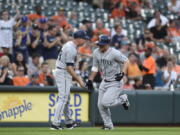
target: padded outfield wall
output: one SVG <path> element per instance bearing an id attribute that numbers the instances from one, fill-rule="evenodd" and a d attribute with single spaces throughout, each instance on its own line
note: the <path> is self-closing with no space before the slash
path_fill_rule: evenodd
<path id="1" fill-rule="evenodd" d="M 49 126 L 51 120 L 53 119 L 55 110 L 55 104 L 58 100 L 57 91 L 57 87 L 18 87 L 0 86 L 0 126 Z M 113 122 L 116 124 L 173 124 L 180 124 L 180 91 L 171 92 L 171 91 L 162 91 L 141 90 L 137 91 L 133 90 L 134 91 L 124 91 L 129 95 L 129 99 L 131 104 L 130 108 L 127 112 L 120 106 L 115 107 L 111 108 Z M 82 123 L 82 126 L 92 126 L 98 124 L 102 124 L 102 120 L 99 113 L 97 105 L 98 92 L 91 92 L 81 88 L 76 87 L 71 89 L 72 93 L 71 92 L 70 110 L 73 118 L 77 121 Z"/>

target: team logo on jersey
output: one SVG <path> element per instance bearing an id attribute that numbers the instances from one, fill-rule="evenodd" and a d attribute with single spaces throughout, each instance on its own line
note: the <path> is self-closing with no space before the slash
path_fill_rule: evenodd
<path id="1" fill-rule="evenodd" d="M 5 100 L 3 102 L 0 109 L 0 120 L 3 120 L 4 119 L 13 117 L 15 119 L 18 117 L 22 117 L 25 112 L 32 110 L 32 103 L 27 101 L 28 100 L 22 99 L 24 100 L 21 100 L 17 97 L 11 96 L 13 97 L 9 97 Z"/>

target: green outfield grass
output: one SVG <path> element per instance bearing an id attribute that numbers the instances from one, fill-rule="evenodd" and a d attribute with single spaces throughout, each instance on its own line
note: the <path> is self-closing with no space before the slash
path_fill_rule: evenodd
<path id="1" fill-rule="evenodd" d="M 50 130 L 47 128 L 0 128 L 0 135 L 180 135 L 180 126 L 179 128 L 177 127 L 115 127 L 115 129 L 110 131 L 104 131 L 99 128 L 95 127 L 97 128 L 78 128 L 71 130 L 64 129 L 63 131 L 54 131 Z"/>

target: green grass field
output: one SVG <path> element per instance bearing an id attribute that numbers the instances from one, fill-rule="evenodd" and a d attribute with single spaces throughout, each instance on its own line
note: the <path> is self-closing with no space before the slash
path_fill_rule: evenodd
<path id="1" fill-rule="evenodd" d="M 63 131 L 54 131 L 50 130 L 47 128 L 0 128 L 0 135 L 180 135 L 180 127 L 115 127 L 115 129 L 110 131 L 104 131 L 99 128 L 95 127 L 97 128 L 78 128 L 71 130 L 64 129 Z"/>

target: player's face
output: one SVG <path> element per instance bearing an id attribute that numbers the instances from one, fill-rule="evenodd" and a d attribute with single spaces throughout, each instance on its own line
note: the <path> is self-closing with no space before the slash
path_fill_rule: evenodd
<path id="1" fill-rule="evenodd" d="M 81 45 L 85 44 L 86 40 L 84 39 L 79 39 L 79 44 Z"/>
<path id="2" fill-rule="evenodd" d="M 99 46 L 100 51 L 102 52 L 106 52 L 109 46 L 107 45 L 102 45 L 104 46 Z"/>

